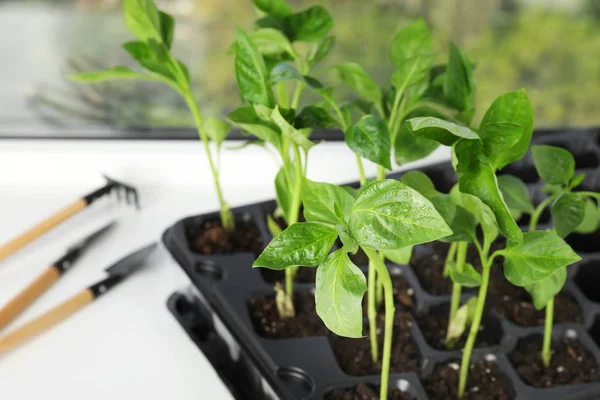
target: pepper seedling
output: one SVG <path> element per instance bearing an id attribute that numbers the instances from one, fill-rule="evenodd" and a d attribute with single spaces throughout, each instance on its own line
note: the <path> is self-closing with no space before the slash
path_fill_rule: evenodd
<path id="1" fill-rule="evenodd" d="M 385 304 L 385 320 L 381 384 L 380 395 L 382 400 L 387 398 L 394 315 L 393 288 L 389 272 L 377 252 L 401 249 L 408 246 L 432 241 L 450 235 L 452 231 L 430 202 L 415 190 L 401 182 L 393 180 L 376 181 L 362 188 L 354 198 L 344 189 L 335 185 L 304 180 L 304 212 L 307 222 L 294 223 L 273 239 L 252 266 L 279 270 L 299 266 L 318 267 L 315 294 L 317 313 L 329 329 L 338 335 L 355 338 L 362 337 L 362 299 L 367 288 L 366 280 L 362 271 L 350 261 L 347 253 L 354 253 L 360 248 L 365 252 L 377 270 L 384 288 Z M 343 244 L 342 248 L 330 252 L 338 237 Z"/>
<path id="2" fill-rule="evenodd" d="M 106 70 L 76 74 L 68 77 L 78 82 L 91 83 L 119 79 L 135 79 L 159 81 L 169 86 L 175 90 L 182 96 L 192 113 L 199 136 L 203 143 L 211 172 L 220 206 L 220 214 L 223 227 L 230 232 L 235 229 L 235 220 L 230 208 L 229 203 L 225 200 L 221 186 L 218 161 L 222 143 L 230 131 L 230 124 L 216 118 L 203 119 L 192 93 L 190 77 L 188 68 L 172 54 L 171 49 L 173 43 L 175 30 L 175 19 L 170 15 L 158 9 L 152 0 L 124 0 L 124 21 L 129 30 L 138 40 L 124 43 L 122 47 L 142 68 L 143 72 L 138 72 L 124 66 L 118 66 Z M 214 155 L 210 145 L 211 140 L 216 144 L 216 150 Z"/>
<path id="3" fill-rule="evenodd" d="M 499 176 L 500 187 L 513 214 L 519 217 L 524 214 L 530 214 L 529 232 L 535 232 L 538 224 L 539 219 L 544 210 L 550 207 L 553 229 L 560 237 L 564 238 L 573 232 L 584 233 L 591 233 L 597 230 L 600 223 L 600 194 L 593 192 L 576 192 L 572 190 L 580 185 L 585 177 L 585 174 L 575 175 L 575 159 L 569 151 L 558 147 L 546 145 L 532 146 L 533 161 L 538 174 L 544 182 L 544 190 L 549 196 L 536 207 L 532 204 L 525 184 L 517 177 L 510 175 Z M 531 295 L 535 308 L 539 310 L 546 309 L 543 343 L 541 357 L 546 368 L 550 365 L 552 354 L 551 348 L 554 311 L 554 298 L 563 289 L 567 276 L 566 266 L 556 270 L 552 275 L 544 279 L 524 287 Z M 519 286 L 523 286 L 518 278 L 510 281 Z"/>
<path id="4" fill-rule="evenodd" d="M 471 356 L 483 314 L 492 264 L 497 256 L 505 257 L 504 272 L 508 280 L 519 286 L 530 286 L 546 279 L 556 272 L 579 259 L 567 243 L 554 232 L 529 232 L 524 234 L 517 225 L 501 193 L 495 173 L 500 168 L 523 157 L 529 147 L 533 130 L 533 111 L 527 95 L 522 91 L 505 93 L 497 98 L 487 111 L 477 131 L 454 123 L 431 117 L 410 119 L 405 124 L 414 135 L 422 136 L 453 148 L 453 164 L 458 174 L 458 189 L 454 196 L 462 198 L 464 209 L 476 211 L 477 205 L 464 203 L 475 198 L 485 207 L 480 211 L 490 209 L 489 215 L 480 214 L 479 222 L 490 220 L 482 225 L 484 236 L 483 247 L 478 240 L 473 241 L 477 249 L 482 267 L 481 281 L 474 312 L 461 363 L 458 394 L 461 398 L 465 391 Z M 491 238 L 496 227 L 508 240 L 506 249 L 494 251 L 490 256 Z M 495 222 L 491 223 L 492 216 Z"/>
<path id="5" fill-rule="evenodd" d="M 276 151 L 282 164 L 275 180 L 278 208 L 289 227 L 298 222 L 301 205 L 302 185 L 306 172 L 309 151 L 316 143 L 310 140 L 312 109 L 310 105 L 297 114 L 301 94 L 311 77 L 307 76 L 329 53 L 334 43 L 333 36 L 327 36 L 333 25 L 333 19 L 322 6 L 314 6 L 295 14 L 285 0 L 264 1 L 254 0 L 255 6 L 260 10 L 262 17 L 256 21 L 257 29 L 248 33 L 238 28 L 236 40 L 232 49 L 235 54 L 235 76 L 244 105 L 229 114 L 228 119 L 245 133 L 254 135 L 262 143 L 269 143 Z M 281 318 L 294 317 L 293 294 L 293 281 L 297 268 L 286 268 L 285 293 L 277 286 L 277 304 Z M 305 55 L 301 56 L 294 45 L 298 42 L 314 43 Z M 268 225 L 272 234 L 278 234 L 279 228 L 269 216 Z M 295 90 L 290 102 L 288 92 L 289 81 L 295 83 Z"/>

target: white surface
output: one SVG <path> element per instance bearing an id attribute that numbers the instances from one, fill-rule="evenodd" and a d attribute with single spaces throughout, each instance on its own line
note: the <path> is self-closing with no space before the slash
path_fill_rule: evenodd
<path id="1" fill-rule="evenodd" d="M 7 329 L 12 329 L 102 278 L 103 269 L 127 253 L 152 241 L 159 241 L 163 231 L 181 217 L 213 210 L 217 204 L 201 148 L 196 142 L 188 142 L 0 141 L 0 244 L 102 183 L 100 173 L 106 173 L 139 186 L 143 209 L 138 212 L 109 198 L 98 203 L 0 264 L 0 305 L 5 303 L 73 242 L 113 218 L 119 218 L 119 224 L 89 251 L 53 288 Z M 188 280 L 160 245 L 145 269 L 57 327 L 7 354 L 0 356 L 0 399 L 179 399 L 231 399 L 230 395 L 200 351 L 194 345 L 166 309 L 165 301 L 173 291 L 187 286 Z M 272 198 L 274 191 L 271 183 L 277 170 L 276 163 L 260 149 L 224 153 L 223 186 L 232 206 Z M 310 153 L 309 178 L 325 181 L 343 182 L 357 179 L 353 155 L 341 144 L 320 144 Z M 447 157 L 447 153 L 439 151 L 428 162 Z M 367 169 L 372 175 L 374 168 L 368 165 Z"/>

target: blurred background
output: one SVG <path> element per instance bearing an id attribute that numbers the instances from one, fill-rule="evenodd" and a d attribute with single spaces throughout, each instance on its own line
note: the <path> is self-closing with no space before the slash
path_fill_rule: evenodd
<path id="1" fill-rule="evenodd" d="M 432 29 L 439 60 L 444 60 L 450 39 L 462 46 L 476 66 L 477 107 L 481 113 L 498 94 L 525 87 L 535 106 L 536 128 L 600 125 L 598 98 L 600 91 L 600 0 L 288 0 L 296 10 L 315 4 L 323 4 L 334 16 L 337 42 L 327 64 L 320 66 L 316 76 L 330 84 L 337 79 L 329 67 L 343 60 L 360 62 L 381 84 L 388 82 L 392 67 L 388 54 L 388 47 L 396 31 L 410 20 L 424 16 Z M 68 73 L 93 70 L 118 65 L 133 65 L 119 44 L 132 39 L 123 24 L 120 0 L 0 0 L 0 50 L 3 55 L 0 70 L 0 136 L 111 136 L 138 138 L 163 136 L 196 137 L 190 115 L 179 96 L 162 85 L 151 82 L 118 81 L 90 86 L 73 84 L 63 77 Z M 233 57 L 226 53 L 233 40 L 236 26 L 250 30 L 256 15 L 250 0 L 162 0 L 157 5 L 178 18 L 174 53 L 190 67 L 196 97 L 205 114 L 222 115 L 239 103 L 233 72 Z"/>

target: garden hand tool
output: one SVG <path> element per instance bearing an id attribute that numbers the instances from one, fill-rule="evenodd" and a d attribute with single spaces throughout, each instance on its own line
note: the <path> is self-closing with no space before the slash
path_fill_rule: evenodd
<path id="1" fill-rule="evenodd" d="M 34 280 L 23 290 L 18 294 L 5 306 L 0 311 L 0 331 L 21 314 L 55 283 L 65 272 L 69 270 L 88 248 L 94 242 L 111 228 L 115 225 L 113 221 L 85 238 L 75 245 L 69 248 L 65 254 L 59 259 L 48 267 Z"/>
<path id="2" fill-rule="evenodd" d="M 133 187 L 105 176 L 104 177 L 107 181 L 106 185 L 84 196 L 28 230 L 0 247 L 0 261 L 6 258 L 64 221 L 77 214 L 100 198 L 113 192 L 117 192 L 117 198 L 121 200 L 121 192 L 123 192 L 125 200 L 128 204 L 134 203 L 139 210 L 139 199 L 137 190 Z"/>
<path id="3" fill-rule="evenodd" d="M 64 302 L 42 315 L 0 338 L 0 354 L 7 352 L 26 341 L 47 330 L 64 320 L 95 300 L 123 281 L 141 268 L 149 254 L 153 251 L 157 244 L 152 243 L 126 256 L 105 270 L 108 276 L 104 279 L 90 286 Z"/>

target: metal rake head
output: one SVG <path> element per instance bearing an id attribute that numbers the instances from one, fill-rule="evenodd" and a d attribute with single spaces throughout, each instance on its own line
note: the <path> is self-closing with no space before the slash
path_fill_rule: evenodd
<path id="1" fill-rule="evenodd" d="M 104 175 L 103 175 L 107 182 L 105 186 L 91 193 L 84 197 L 88 205 L 100 198 L 106 195 L 112 194 L 113 192 L 117 194 L 117 198 L 120 202 L 123 198 L 127 204 L 134 204 L 139 210 L 139 197 L 137 189 L 132 186 Z"/>

